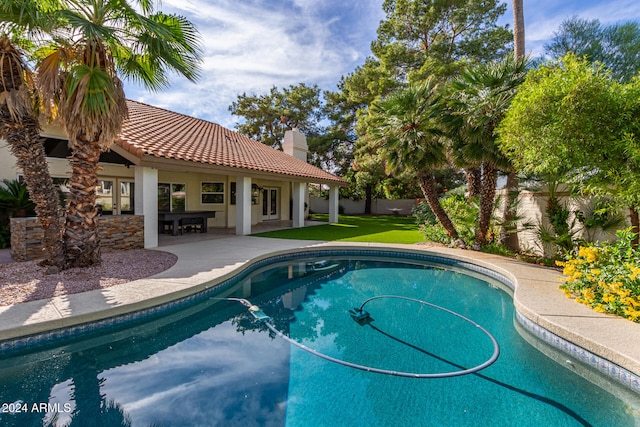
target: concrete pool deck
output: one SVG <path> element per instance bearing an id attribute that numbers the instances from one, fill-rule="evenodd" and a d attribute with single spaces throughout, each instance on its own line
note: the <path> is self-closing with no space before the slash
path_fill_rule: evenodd
<path id="1" fill-rule="evenodd" d="M 365 243 L 343 243 L 272 239 L 248 236 L 222 236 L 216 239 L 164 246 L 156 249 L 175 254 L 179 259 L 173 267 L 151 277 L 103 289 L 8 306 L 0 306 L 0 341 L 17 338 L 103 319 L 151 307 L 196 293 L 233 276 L 240 270 L 251 265 L 253 261 L 282 253 L 319 249 L 374 248 L 417 252 L 457 259 L 499 272 L 515 284 L 514 305 L 521 316 L 540 328 L 544 335 L 546 331 L 628 371 L 636 376 L 640 376 L 640 325 L 618 317 L 595 312 L 586 306 L 569 299 L 558 288 L 562 274 L 554 270 L 491 254 L 446 248 L 412 245 Z M 616 367 L 604 367 L 610 370 Z"/>

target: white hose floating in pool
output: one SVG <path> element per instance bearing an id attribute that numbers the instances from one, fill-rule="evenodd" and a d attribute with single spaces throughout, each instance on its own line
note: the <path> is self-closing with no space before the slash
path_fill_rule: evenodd
<path id="1" fill-rule="evenodd" d="M 460 376 L 474 373 L 486 368 L 491 365 L 498 359 L 500 352 L 500 348 L 496 339 L 484 328 L 472 320 L 446 308 L 424 301 L 408 297 L 392 295 L 382 295 L 370 298 L 363 302 L 361 306 L 354 311 L 350 311 L 352 317 L 359 322 L 364 322 L 370 317 L 368 312 L 363 310 L 364 306 L 370 301 L 378 299 L 401 299 L 415 302 L 435 308 L 453 315 L 473 325 L 482 331 L 491 341 L 493 345 L 493 353 L 489 359 L 482 363 L 471 368 L 448 372 L 436 373 L 415 373 L 399 371 L 395 371 L 371 367 L 350 362 L 335 358 L 319 352 L 304 345 L 296 341 L 285 335 L 280 331 L 270 322 L 270 318 L 257 306 L 245 299 L 237 298 L 210 298 L 214 300 L 220 300 L 237 301 L 249 308 L 249 312 L 259 321 L 264 323 L 270 330 L 292 344 L 320 358 L 348 367 L 368 372 L 402 377 L 426 379 L 431 378 L 446 378 Z"/>

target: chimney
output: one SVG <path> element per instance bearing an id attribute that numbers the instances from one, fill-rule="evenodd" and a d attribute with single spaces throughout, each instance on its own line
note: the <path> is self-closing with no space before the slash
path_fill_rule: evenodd
<path id="1" fill-rule="evenodd" d="M 307 162 L 308 145 L 307 144 L 305 135 L 300 132 L 296 128 L 286 131 L 284 137 L 282 145 L 284 152 L 303 161 Z"/>

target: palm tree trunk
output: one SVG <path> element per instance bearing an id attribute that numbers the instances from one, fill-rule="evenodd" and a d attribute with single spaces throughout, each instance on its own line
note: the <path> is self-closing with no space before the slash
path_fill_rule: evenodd
<path id="1" fill-rule="evenodd" d="M 21 117 L 20 121 L 13 120 L 5 104 L 0 109 L 0 134 L 7 142 L 13 155 L 17 160 L 17 166 L 22 169 L 25 183 L 31 199 L 36 204 L 35 211 L 43 230 L 43 251 L 44 259 L 42 264 L 60 269 L 64 268 L 64 247 L 62 241 L 62 212 L 60 208 L 58 194 L 48 169 L 44 145 L 40 133 L 40 126 L 36 117 L 32 115 Z"/>
<path id="2" fill-rule="evenodd" d="M 524 58 L 525 54 L 525 30 L 523 0 L 512 0 L 513 15 L 514 21 L 514 55 L 516 59 L 520 59 Z"/>
<path id="3" fill-rule="evenodd" d="M 629 209 L 630 214 L 631 230 L 634 234 L 634 239 L 633 237 L 632 243 L 633 247 L 637 249 L 640 243 L 640 223 L 638 211 L 632 206 Z"/>
<path id="4" fill-rule="evenodd" d="M 516 223 L 517 213 L 517 200 L 519 196 L 519 186 L 518 177 L 515 172 L 511 172 L 507 175 L 506 192 L 502 207 L 503 224 L 500 230 L 500 244 L 502 244 L 512 251 L 517 252 L 520 250 L 519 240 Z"/>
<path id="5" fill-rule="evenodd" d="M 373 184 L 366 184 L 365 191 L 365 205 L 364 214 L 368 215 L 371 214 L 372 210 L 373 188 Z"/>
<path id="6" fill-rule="evenodd" d="M 72 148 L 71 162 L 72 170 L 70 185 L 70 193 L 68 202 L 64 240 L 66 253 L 67 266 L 71 268 L 76 267 L 86 267 L 100 263 L 100 243 L 98 235 L 98 231 L 96 199 L 97 177 L 98 164 L 101 151 L 99 143 L 86 141 L 82 137 L 78 137 Z"/>
<path id="7" fill-rule="evenodd" d="M 17 160 L 17 166 L 21 168 L 24 175 L 24 180 L 31 199 L 36 205 L 35 210 L 44 232 L 43 245 L 44 264 L 60 269 L 64 267 L 64 248 L 62 242 L 62 221 L 57 192 L 49 173 L 44 145 L 40 136 L 40 125 L 34 112 L 27 84 L 30 80 L 28 69 L 25 64 L 21 52 L 17 50 L 9 38 L 3 36 L 0 40 L 1 89 L 0 120 L 0 136 L 6 140 L 12 154 Z"/>
<path id="8" fill-rule="evenodd" d="M 493 165 L 489 162 L 485 161 L 483 164 L 483 170 L 482 191 L 480 204 L 479 221 L 478 227 L 476 231 L 476 245 L 485 245 L 488 241 L 487 236 L 489 231 L 490 223 L 493 214 L 496 190 L 497 178 L 497 171 Z"/>
<path id="9" fill-rule="evenodd" d="M 481 172 L 480 168 L 475 167 L 467 168 L 466 173 L 468 192 L 470 198 L 477 196 L 481 194 Z"/>
<path id="10" fill-rule="evenodd" d="M 434 214 L 451 239 L 456 240 L 460 240 L 458 233 L 447 214 L 442 207 L 439 200 L 435 186 L 435 181 L 432 174 L 422 174 L 418 177 L 420 187 L 424 195 L 426 200 Z"/>
<path id="11" fill-rule="evenodd" d="M 507 180 L 505 202 L 503 206 L 503 218 L 505 225 L 502 226 L 500 233 L 500 243 L 506 245 L 508 249 L 517 252 L 520 250 L 516 224 L 514 219 L 518 216 L 515 211 L 516 201 L 519 194 L 519 190 L 517 174 L 513 171 L 508 173 Z M 525 57 L 525 28 L 523 0 L 512 0 L 512 4 L 514 25 L 514 56 L 517 61 Z"/>

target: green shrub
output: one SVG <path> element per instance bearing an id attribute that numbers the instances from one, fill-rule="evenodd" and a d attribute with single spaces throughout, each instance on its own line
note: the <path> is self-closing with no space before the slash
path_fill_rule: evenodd
<path id="1" fill-rule="evenodd" d="M 25 184 L 22 183 L 17 180 L 4 179 L 0 183 L 0 210 L 5 213 L 9 217 L 18 217 L 33 216 L 34 214 L 35 205 L 30 198 Z"/>
<path id="2" fill-rule="evenodd" d="M 476 230 L 479 213 L 479 205 L 476 199 L 469 199 L 460 194 L 451 194 L 442 200 L 442 205 L 449 216 L 460 236 L 466 242 L 472 244 L 475 238 L 475 234 Z"/>
<path id="3" fill-rule="evenodd" d="M 461 194 L 451 193 L 441 200 L 442 207 L 449 216 L 460 236 L 465 242 L 469 243 L 474 241 L 479 208 L 476 200 L 469 200 Z M 427 240 L 447 244 L 451 241 L 446 232 L 437 220 L 434 214 L 426 202 L 423 202 L 413 208 L 412 213 L 424 234 Z"/>
<path id="4" fill-rule="evenodd" d="M 429 225 L 434 225 L 438 223 L 434 213 L 429 206 L 427 202 L 422 201 L 418 204 L 412 207 L 411 214 L 415 219 L 416 223 L 420 226 Z"/>
<path id="5" fill-rule="evenodd" d="M 640 323 L 640 251 L 632 246 L 634 235 L 629 228 L 618 232 L 618 241 L 613 243 L 606 243 L 599 246 L 591 243 L 579 247 L 577 254 L 568 254 L 564 260 L 556 263 L 563 268 L 563 273 L 566 277 L 565 282 L 559 287 L 564 291 L 566 296 L 591 307 L 596 311 L 615 314 Z"/>
<path id="6" fill-rule="evenodd" d="M 493 242 L 483 245 L 481 251 L 484 252 L 498 255 L 507 256 L 514 256 L 514 253 L 505 246 L 495 242 Z"/>
<path id="7" fill-rule="evenodd" d="M 431 242 L 435 242 L 439 243 L 446 244 L 450 243 L 450 239 L 445 230 L 439 223 L 437 224 L 425 224 L 420 226 L 420 230 L 424 235 L 426 240 Z"/>

